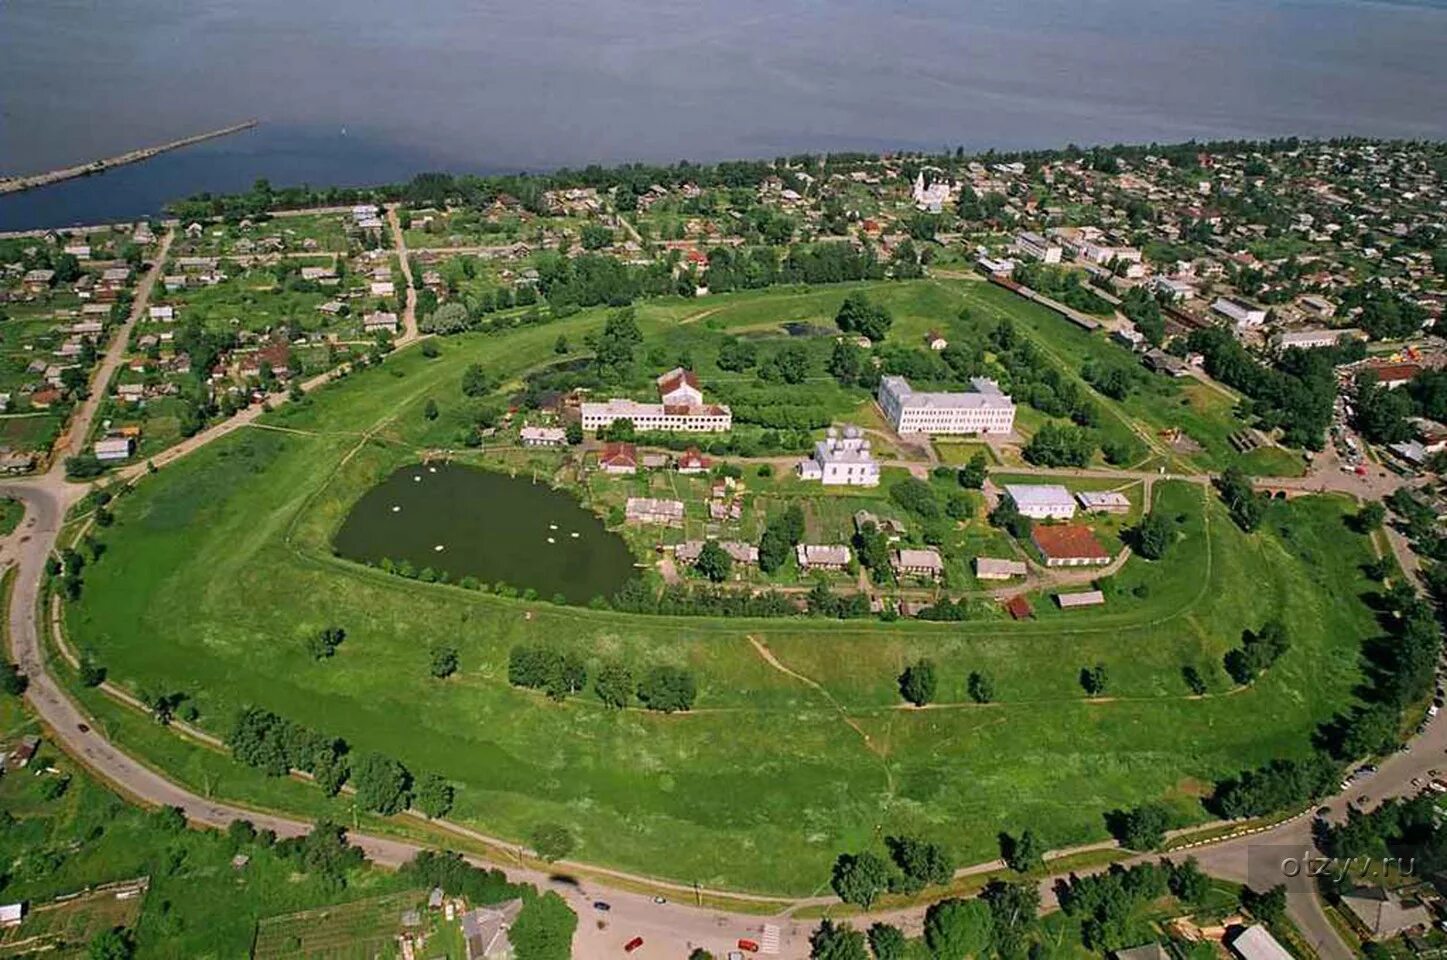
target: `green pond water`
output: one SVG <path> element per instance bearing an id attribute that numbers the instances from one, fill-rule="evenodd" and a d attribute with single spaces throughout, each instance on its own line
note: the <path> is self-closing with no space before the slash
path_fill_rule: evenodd
<path id="1" fill-rule="evenodd" d="M 406 560 L 419 570 L 446 571 L 454 582 L 469 575 L 489 584 L 504 582 L 519 589 L 533 588 L 544 599 L 560 594 L 572 603 L 583 604 L 598 596 L 610 596 L 634 575 L 634 558 L 625 543 L 572 496 L 530 479 L 453 464 L 405 466 L 366 493 L 351 510 L 333 542 L 341 557 L 373 564 L 387 557 L 396 563 Z"/>

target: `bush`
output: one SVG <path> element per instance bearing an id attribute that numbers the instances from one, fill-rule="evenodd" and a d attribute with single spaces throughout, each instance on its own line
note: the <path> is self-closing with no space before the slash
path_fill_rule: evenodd
<path id="1" fill-rule="evenodd" d="M 696 683 L 691 673 L 683 669 L 666 665 L 653 667 L 638 686 L 637 697 L 650 709 L 667 713 L 690 710 L 696 696 Z"/>

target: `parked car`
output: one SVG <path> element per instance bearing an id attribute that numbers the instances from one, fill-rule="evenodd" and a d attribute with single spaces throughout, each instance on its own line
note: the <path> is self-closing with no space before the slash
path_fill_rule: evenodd
<path id="1" fill-rule="evenodd" d="M 595 910 L 602 912 L 607 912 L 611 910 L 611 904 L 604 901 L 595 901 L 592 905 Z"/>
<path id="2" fill-rule="evenodd" d="M 644 942 L 643 938 L 639 936 L 635 936 L 624 945 L 625 952 L 630 953 L 634 952 L 642 946 Z"/>
<path id="3" fill-rule="evenodd" d="M 737 945 L 740 950 L 750 952 L 758 952 L 759 946 L 755 941 L 748 939 L 742 938 L 737 941 Z"/>

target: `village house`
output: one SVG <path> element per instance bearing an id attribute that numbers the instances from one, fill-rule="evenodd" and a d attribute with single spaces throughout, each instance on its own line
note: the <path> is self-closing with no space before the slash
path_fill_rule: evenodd
<path id="1" fill-rule="evenodd" d="M 0 928 L 9 928 L 18 927 L 23 921 L 26 914 L 26 905 L 23 901 L 9 904 L 0 905 Z"/>
<path id="2" fill-rule="evenodd" d="M 896 575 L 901 577 L 908 576 L 938 580 L 944 572 L 943 562 L 937 550 L 931 547 L 924 548 L 901 548 L 894 551 L 891 557 L 891 565 Z"/>
<path id="3" fill-rule="evenodd" d="M 566 443 L 566 432 L 563 428 L 557 427 L 523 426 L 520 431 L 519 436 L 520 441 L 524 446 L 535 447 L 550 447 L 561 446 Z"/>
<path id="4" fill-rule="evenodd" d="M 599 469 L 610 474 L 635 474 L 638 466 L 638 457 L 635 445 L 631 443 L 621 442 L 608 442 L 604 447 L 598 458 Z"/>
<path id="5" fill-rule="evenodd" d="M 166 323 L 173 322 L 175 318 L 174 309 L 173 305 L 155 305 L 148 308 L 148 317 L 151 321 L 166 322 Z"/>
<path id="6" fill-rule="evenodd" d="M 1025 562 L 1017 560 L 986 557 L 975 557 L 974 564 L 976 578 L 983 581 L 998 581 L 1025 576 L 1027 572 L 1027 566 Z"/>
<path id="7" fill-rule="evenodd" d="M 1396 892 L 1378 888 L 1362 888 L 1341 896 L 1341 904 L 1368 932 L 1368 938 L 1373 941 L 1382 941 L 1394 938 L 1409 930 L 1431 927 L 1432 917 L 1427 908 L 1419 903 L 1406 906 Z"/>
<path id="8" fill-rule="evenodd" d="M 812 458 L 800 461 L 796 466 L 797 476 L 803 480 L 817 480 L 826 485 L 876 486 L 879 482 L 879 466 L 872 456 L 869 441 L 863 437 L 858 427 L 851 425 L 845 427 L 842 437 L 833 427 L 828 430 L 825 439 L 816 442 Z"/>
<path id="9" fill-rule="evenodd" d="M 625 503 L 625 520 L 630 523 L 644 523 L 670 525 L 681 525 L 684 517 L 684 504 L 677 500 L 653 498 L 629 497 Z"/>
<path id="10" fill-rule="evenodd" d="M 464 942 L 466 960 L 511 960 L 515 953 L 508 937 L 508 932 L 522 910 L 522 900 L 514 899 L 492 907 L 478 907 L 463 914 L 460 921 L 461 931 Z"/>
<path id="11" fill-rule="evenodd" d="M 97 459 L 103 462 L 112 462 L 129 459 L 134 454 L 134 442 L 131 438 L 122 436 L 108 436 L 94 441 L 93 452 Z"/>
<path id="12" fill-rule="evenodd" d="M 1016 234 L 1013 244 L 1014 249 L 1022 255 L 1046 264 L 1058 264 L 1061 260 L 1063 251 L 1061 246 L 1050 241 L 1036 233 L 1027 231 Z"/>
<path id="13" fill-rule="evenodd" d="M 925 344 L 930 350 L 938 352 L 943 351 L 948 348 L 948 341 L 942 334 L 937 331 L 932 330 L 926 334 L 924 340 Z"/>
<path id="14" fill-rule="evenodd" d="M 1279 332 L 1272 339 L 1272 345 L 1279 351 L 1290 349 L 1316 349 L 1335 346 L 1347 339 L 1366 339 L 1364 332 L 1353 328 L 1332 329 L 1328 328 L 1306 328 Z"/>
<path id="15" fill-rule="evenodd" d="M 26 294 L 37 295 L 49 292 L 56 271 L 47 269 L 34 269 L 26 272 L 22 279 L 22 289 Z"/>
<path id="16" fill-rule="evenodd" d="M 696 474 L 703 473 L 709 470 L 711 465 L 709 458 L 703 456 L 697 448 L 691 447 L 676 460 L 675 469 L 682 474 Z"/>
<path id="17" fill-rule="evenodd" d="M 1293 955 L 1280 944 L 1264 925 L 1255 924 L 1238 933 L 1229 944 L 1231 951 L 1242 960 L 1294 960 Z"/>
<path id="18" fill-rule="evenodd" d="M 757 565 L 759 557 L 758 547 L 753 544 L 737 541 L 715 541 L 734 562 L 746 565 Z M 679 562 L 691 565 L 697 562 L 706 541 L 694 540 L 678 544 L 674 550 L 675 557 Z"/>
<path id="19" fill-rule="evenodd" d="M 1090 527 L 1078 524 L 1035 525 L 1031 532 L 1031 539 L 1043 557 L 1047 567 L 1108 565 L 1112 555 L 1100 544 Z"/>
<path id="20" fill-rule="evenodd" d="M 848 546 L 842 545 L 801 544 L 796 545 L 796 559 L 801 571 L 819 570 L 836 571 L 845 569 L 848 565 L 852 555 Z"/>
<path id="21" fill-rule="evenodd" d="M 393 312 L 376 311 L 363 316 L 363 329 L 365 333 L 373 334 L 379 331 L 384 331 L 390 334 L 396 334 L 398 329 L 398 315 Z"/>
<path id="22" fill-rule="evenodd" d="M 907 533 L 904 524 L 893 518 L 881 517 L 871 512 L 864 510 L 859 510 L 853 515 L 853 520 L 856 531 L 862 533 L 871 525 L 890 542 L 897 542 Z"/>
<path id="23" fill-rule="evenodd" d="M 1061 485 L 1012 484 L 1005 487 L 1005 494 L 1014 504 L 1019 513 L 1034 520 L 1068 520 L 1074 517 L 1076 509 L 1076 501 L 1068 489 Z"/>

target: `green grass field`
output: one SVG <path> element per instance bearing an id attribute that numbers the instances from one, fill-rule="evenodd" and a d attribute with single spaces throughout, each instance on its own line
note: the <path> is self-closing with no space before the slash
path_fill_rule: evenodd
<path id="1" fill-rule="evenodd" d="M 546 362 L 560 332 L 577 341 L 602 320 L 590 313 L 500 336 L 448 339 L 438 360 L 410 350 L 269 418 L 292 432 L 244 429 L 147 480 L 117 503 L 104 557 L 87 572 L 83 596 L 67 613 L 70 636 L 125 684 L 192 693 L 205 727 L 224 732 L 234 709 L 249 702 L 403 760 L 416 772 L 440 771 L 459 786 L 453 817 L 502 837 L 521 839 L 539 822 L 561 821 L 579 837 L 578 859 L 709 885 L 793 894 L 819 890 L 838 851 L 877 844 L 884 835 L 912 830 L 944 842 L 963 863 L 996 856 L 996 833 L 1031 827 L 1054 847 L 1101 838 L 1104 811 L 1159 797 L 1171 802 L 1183 822 L 1204 817 L 1198 798 L 1210 780 L 1277 756 L 1302 754 L 1315 725 L 1348 702 L 1359 677 L 1358 646 L 1376 627 L 1358 596 L 1370 588 L 1359 570 L 1370 545 L 1344 527 L 1345 501 L 1314 499 L 1275 504 L 1261 533 L 1241 535 L 1200 485 L 1157 483 L 1155 504 L 1178 524 L 1178 542 L 1159 564 L 1135 559 L 1107 583 L 1104 608 L 1063 612 L 1037 597 L 1038 621 L 1016 624 L 994 619 L 947 625 L 647 618 L 510 600 L 387 576 L 332 558 L 328 541 L 352 502 L 394 466 L 455 432 L 460 370 L 477 359 L 505 376 Z M 675 717 L 606 710 L 588 693 L 558 705 L 506 684 L 507 650 L 523 642 L 545 642 L 644 668 L 660 662 L 688 665 L 700 680 L 696 710 Z M 1276 615 L 1287 621 L 1293 649 L 1252 689 L 1231 693 L 1219 662 L 1243 632 Z M 704 322 L 721 329 L 767 323 L 808 299 L 812 316 L 830 315 L 843 292 L 722 297 Z M 903 665 L 923 655 L 939 664 L 941 705 L 929 710 L 900 710 L 894 680 Z M 698 303 L 665 301 L 639 309 L 649 341 L 700 311 Z M 304 636 L 331 623 L 349 634 L 334 659 L 316 664 L 303 649 Z M 428 676 L 428 648 L 441 640 L 459 647 L 462 671 L 444 683 Z M 1077 684 L 1081 666 L 1106 664 L 1110 697 L 1089 703 Z M 990 674 L 1000 701 L 983 707 L 964 702 L 970 671 Z M 1180 673 L 1196 665 L 1211 686 L 1206 698 L 1190 698 Z M 766 662 L 753 640 L 819 687 L 807 685 Z M 444 410 L 436 422 L 420 416 L 429 396 Z M 137 735 L 141 750 L 171 750 L 152 743 L 156 734 Z"/>

